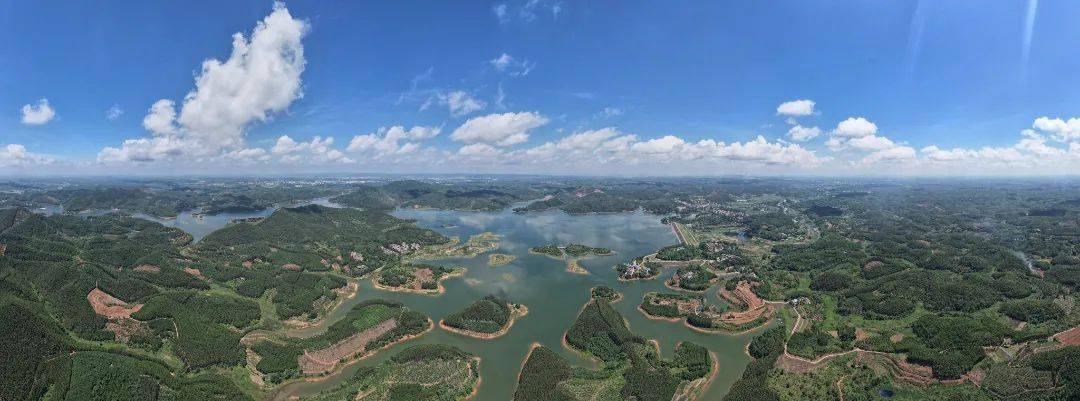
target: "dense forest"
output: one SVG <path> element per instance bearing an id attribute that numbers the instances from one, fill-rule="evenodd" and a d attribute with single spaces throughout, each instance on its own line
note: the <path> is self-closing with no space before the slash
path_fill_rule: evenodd
<path id="1" fill-rule="evenodd" d="M 738 178 L 694 179 L 505 178 L 397 180 L 390 179 L 108 179 L 34 180 L 0 183 L 0 339 L 0 399 L 141 399 L 152 400 L 259 399 L 278 385 L 323 371 L 301 365 L 306 354 L 353 356 L 357 342 L 372 352 L 426 331 L 433 322 L 401 302 L 363 298 L 320 333 L 301 338 L 283 334 L 314 323 L 357 292 L 359 280 L 372 280 L 378 288 L 437 294 L 439 279 L 462 271 L 413 257 L 418 253 L 437 254 L 456 241 L 388 213 L 403 208 L 532 213 L 639 212 L 675 227 L 680 242 L 613 267 L 622 280 L 663 279 L 671 291 L 629 301 L 649 316 L 682 320 L 705 335 L 720 335 L 717 316 L 750 308 L 733 295 L 741 282 L 769 312 L 738 328 L 758 327 L 746 351 L 753 358 L 725 400 L 858 399 L 859 395 L 893 394 L 894 399 L 1067 400 L 1080 398 L 1077 289 L 1080 284 L 1080 183 L 1073 181 L 859 180 Z M 652 342 L 631 332 L 611 303 L 619 300 L 622 283 L 595 287 L 576 320 L 564 324 L 566 345 L 599 362 L 599 370 L 573 366 L 556 351 L 536 346 L 526 358 L 513 399 L 606 399 L 669 400 L 711 372 L 709 350 L 689 342 L 678 345 L 668 360 L 660 358 Z M 367 392 L 388 399 L 461 399 L 481 380 L 475 357 L 454 347 L 429 344 L 405 349 L 355 373 L 343 386 L 319 397 L 337 399 Z M 490 295 L 444 317 L 447 326 L 480 333 L 498 333 L 512 318 L 510 300 Z M 233 221 L 200 239 L 147 218 L 256 211 L 262 216 Z M 611 249 L 556 242 L 532 251 L 567 259 L 613 254 Z"/>

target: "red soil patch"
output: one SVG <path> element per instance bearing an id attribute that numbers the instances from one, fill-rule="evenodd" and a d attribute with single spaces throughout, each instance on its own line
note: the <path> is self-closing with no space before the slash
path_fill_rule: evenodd
<path id="1" fill-rule="evenodd" d="M 88 293 L 87 299 L 96 314 L 112 319 L 115 318 L 130 318 L 131 315 L 142 308 L 143 304 L 137 304 L 129 305 L 125 302 L 110 295 L 96 288 Z"/>
<path id="2" fill-rule="evenodd" d="M 302 373 L 307 374 L 319 374 L 331 371 L 340 361 L 351 356 L 364 353 L 366 349 L 366 345 L 375 339 L 395 328 L 397 324 L 396 319 L 389 319 L 375 326 L 346 338 L 324 349 L 313 351 L 305 351 L 297 360 Z"/>
<path id="3" fill-rule="evenodd" d="M 300 271 L 302 268 L 298 265 L 290 263 L 286 263 L 281 266 L 282 270 L 283 269 L 294 271 Z"/>
<path id="4" fill-rule="evenodd" d="M 890 341 L 893 343 L 898 343 L 904 339 L 905 335 L 902 333 L 897 333 L 890 336 Z"/>
<path id="5" fill-rule="evenodd" d="M 860 328 L 857 328 L 855 332 L 856 340 L 865 340 L 871 337 L 870 333 Z"/>
<path id="6" fill-rule="evenodd" d="M 749 282 L 743 281 L 736 286 L 735 292 L 728 292 L 725 288 L 721 288 L 720 293 L 724 298 L 735 304 L 741 304 L 746 305 L 746 310 L 738 312 L 728 312 L 721 315 L 721 320 L 726 323 L 736 325 L 746 324 L 754 321 L 764 315 L 772 313 L 772 307 L 767 304 L 752 292 Z"/>
<path id="7" fill-rule="evenodd" d="M 128 318 L 120 318 L 118 319 L 113 319 L 106 323 L 105 330 L 109 331 L 114 333 L 116 340 L 126 344 L 130 341 L 131 337 L 137 334 L 149 332 L 149 327 L 145 322 L 141 322 L 137 320 Z"/>
<path id="8" fill-rule="evenodd" d="M 133 270 L 139 272 L 156 273 L 160 272 L 160 267 L 154 265 L 144 264 L 136 266 Z"/>
<path id="9" fill-rule="evenodd" d="M 249 260 L 247 260 L 242 262 L 242 266 L 249 269 L 253 267 L 253 262 Z"/>
<path id="10" fill-rule="evenodd" d="M 6 252 L 6 244 L 0 244 L 0 256 L 4 256 L 4 255 Z"/>
<path id="11" fill-rule="evenodd" d="M 434 282 L 434 277 L 433 272 L 427 268 L 416 269 L 412 274 L 418 279 L 413 282 L 413 290 L 422 290 L 422 284 L 426 282 Z"/>
<path id="12" fill-rule="evenodd" d="M 184 268 L 183 271 L 189 274 L 204 280 L 206 280 L 206 278 L 201 272 L 201 270 L 194 268 L 187 267 L 189 268 Z"/>
<path id="13" fill-rule="evenodd" d="M 1078 326 L 1058 334 L 1053 337 L 1057 341 L 1066 346 L 1080 345 L 1080 326 Z"/>

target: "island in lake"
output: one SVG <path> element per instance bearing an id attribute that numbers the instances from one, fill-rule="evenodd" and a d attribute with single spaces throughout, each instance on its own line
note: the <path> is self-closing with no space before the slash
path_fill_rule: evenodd
<path id="1" fill-rule="evenodd" d="M 515 304 L 505 299 L 490 295 L 476 301 L 461 311 L 449 315 L 438 323 L 442 329 L 455 333 L 481 339 L 494 339 L 507 333 L 515 320 L 528 315 L 528 309 L 525 305 Z"/>

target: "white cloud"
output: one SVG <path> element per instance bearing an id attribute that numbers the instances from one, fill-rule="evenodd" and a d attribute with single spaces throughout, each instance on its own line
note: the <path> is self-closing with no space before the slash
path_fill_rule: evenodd
<path id="1" fill-rule="evenodd" d="M 612 117 L 619 116 L 623 114 L 623 110 L 618 108 L 612 107 L 606 107 L 600 111 L 603 116 L 610 117 Z"/>
<path id="2" fill-rule="evenodd" d="M 27 104 L 21 107 L 21 111 L 22 113 L 21 122 L 26 125 L 42 125 L 47 123 L 54 119 L 55 115 L 55 111 L 50 105 L 48 99 L 42 98 L 35 105 Z"/>
<path id="3" fill-rule="evenodd" d="M 711 162 L 725 160 L 760 163 L 774 165 L 790 165 L 813 166 L 829 161 L 828 157 L 819 157 L 812 151 L 807 150 L 796 144 L 769 143 L 764 137 L 759 135 L 753 141 L 728 143 L 707 139 L 692 143 L 672 135 L 666 136 L 632 144 L 629 149 L 636 156 L 645 156 L 645 160 L 654 159 L 661 161 L 692 160 Z"/>
<path id="4" fill-rule="evenodd" d="M 502 83 L 500 82 L 497 87 L 497 90 L 494 102 L 496 109 L 506 109 L 505 103 L 506 95 L 503 89 Z"/>
<path id="5" fill-rule="evenodd" d="M 505 155 L 503 151 L 490 145 L 483 143 L 473 143 L 475 144 L 466 145 L 460 148 L 457 154 L 461 156 L 474 159 L 487 159 L 496 158 Z"/>
<path id="6" fill-rule="evenodd" d="M 802 99 L 800 100 L 796 100 L 785 102 L 779 105 L 776 110 L 776 114 L 792 117 L 807 116 L 814 113 L 815 102 L 812 100 Z"/>
<path id="7" fill-rule="evenodd" d="M 280 155 L 292 153 L 300 150 L 300 144 L 287 135 L 281 135 L 277 140 L 274 147 L 271 150 L 272 153 L 276 155 Z"/>
<path id="8" fill-rule="evenodd" d="M 0 147 L 0 167 L 8 168 L 15 167 L 23 167 L 33 165 L 49 164 L 54 161 L 50 158 L 39 154 L 28 152 L 24 146 L 20 144 L 8 144 Z"/>
<path id="9" fill-rule="evenodd" d="M 106 119 L 111 121 L 115 120 L 121 116 L 124 112 L 119 106 L 114 104 L 110 108 L 106 110 L 105 115 Z"/>
<path id="10" fill-rule="evenodd" d="M 450 139 L 457 141 L 471 143 L 481 142 L 486 143 L 492 143 L 498 146 L 508 146 L 524 142 L 528 139 L 528 132 L 533 129 L 547 124 L 549 119 L 535 112 L 521 112 L 517 113 L 509 112 L 500 114 L 491 114 L 470 119 L 452 132 Z"/>
<path id="11" fill-rule="evenodd" d="M 166 135 L 149 138 L 125 139 L 119 148 L 111 147 L 105 147 L 99 152 L 97 160 L 101 162 L 148 162 L 165 159 L 172 159 L 184 155 L 186 151 L 190 149 L 193 144 L 173 135 Z"/>
<path id="12" fill-rule="evenodd" d="M 536 15 L 535 10 L 540 3 L 540 0 L 526 0 L 525 4 L 521 8 L 519 11 L 519 17 L 523 20 L 528 22 L 532 21 L 536 19 Z"/>
<path id="13" fill-rule="evenodd" d="M 683 139 L 672 135 L 667 135 L 663 137 L 651 139 L 643 142 L 636 142 L 629 148 L 633 153 L 649 156 L 673 156 L 682 151 L 687 144 Z"/>
<path id="14" fill-rule="evenodd" d="M 489 62 L 497 71 L 506 73 L 512 76 L 525 76 L 529 74 L 535 66 L 535 63 L 531 62 L 528 60 L 518 60 L 506 53 L 502 53 L 501 55 L 489 61 Z"/>
<path id="15" fill-rule="evenodd" d="M 232 53 L 224 62 L 214 59 L 205 60 L 195 78 L 195 88 L 186 95 L 177 114 L 174 102 L 165 98 L 155 103 L 144 120 L 144 125 L 156 137 L 124 140 L 120 148 L 107 147 L 99 153 L 99 160 L 104 161 L 140 161 L 187 158 L 213 158 L 244 147 L 245 128 L 253 122 L 266 121 L 275 113 L 283 111 L 295 100 L 302 97 L 301 75 L 306 65 L 301 40 L 309 28 L 307 22 L 293 18 L 282 3 L 275 3 L 272 12 L 256 25 L 248 40 L 242 33 L 233 34 Z"/>
<path id="16" fill-rule="evenodd" d="M 878 127 L 873 123 L 862 117 L 849 117 L 849 118 L 839 123 L 833 131 L 833 135 L 841 137 L 845 137 L 849 138 L 854 137 L 861 137 L 869 135 L 873 135 L 877 133 Z"/>
<path id="17" fill-rule="evenodd" d="M 500 71 L 504 71 L 514 63 L 514 58 L 510 55 L 506 53 L 502 53 L 500 56 L 494 59 L 490 60 L 490 62 L 496 70 Z"/>
<path id="18" fill-rule="evenodd" d="M 266 162 L 270 160 L 270 156 L 265 149 L 259 148 L 245 148 L 228 152 L 222 155 L 222 158 L 235 161 L 241 164 L 252 164 L 262 162 Z"/>
<path id="19" fill-rule="evenodd" d="M 875 151 L 888 149 L 896 147 L 896 144 L 891 140 L 883 136 L 871 135 L 853 138 L 847 141 L 846 145 L 859 150 L 870 150 Z"/>
<path id="20" fill-rule="evenodd" d="M 438 94 L 438 100 L 439 104 L 447 106 L 450 113 L 454 116 L 463 116 L 483 109 L 487 106 L 486 102 L 476 99 L 469 93 L 462 91 L 456 91 L 446 94 Z"/>
<path id="21" fill-rule="evenodd" d="M 162 99 L 155 102 L 151 107 L 143 120 L 143 127 L 147 130 L 157 135 L 171 135 L 177 133 L 177 128 L 174 122 L 176 118 L 175 104 L 172 100 L 166 99 Z"/>
<path id="22" fill-rule="evenodd" d="M 879 163 L 908 161 L 916 159 L 916 153 L 913 148 L 906 146 L 896 146 L 876 151 L 862 158 L 859 163 L 866 165 Z"/>
<path id="23" fill-rule="evenodd" d="M 500 3 L 493 6 L 492 10 L 497 19 L 500 24 L 505 24 L 509 22 L 508 11 L 508 5 L 504 3 Z"/>
<path id="24" fill-rule="evenodd" d="M 319 136 L 315 136 L 308 142 L 298 142 L 286 135 L 282 135 L 277 140 L 274 147 L 270 150 L 272 154 L 279 156 L 281 161 L 286 163 L 295 164 L 305 161 L 314 164 L 337 163 L 352 163 L 355 161 L 347 157 L 344 153 L 331 147 L 334 141 L 333 137 L 328 137 L 324 139 Z"/>
<path id="25" fill-rule="evenodd" d="M 441 131 L 441 127 L 433 127 L 415 126 L 406 131 L 403 126 L 388 127 L 381 128 L 375 133 L 354 136 L 347 147 L 348 152 L 359 153 L 363 152 L 370 153 L 377 158 L 389 155 L 397 155 L 411 153 L 419 149 L 421 145 L 417 141 L 428 139 L 437 136 Z"/>
<path id="26" fill-rule="evenodd" d="M 591 130 L 572 134 L 563 138 L 555 143 L 557 149 L 564 150 L 591 150 L 600 148 L 603 143 L 612 138 L 622 135 L 620 131 L 613 127 L 608 127 L 596 130 Z"/>
<path id="27" fill-rule="evenodd" d="M 1080 118 L 1072 118 L 1065 120 L 1058 118 L 1051 119 L 1044 116 L 1036 119 L 1033 123 L 1033 128 L 1041 131 L 1050 133 L 1053 138 L 1060 142 L 1068 142 L 1076 140 L 1080 140 Z"/>
<path id="28" fill-rule="evenodd" d="M 820 135 L 822 131 L 817 127 L 804 127 L 800 125 L 795 125 L 788 130 L 788 135 L 792 140 L 801 142 L 810 140 Z"/>
<path id="29" fill-rule="evenodd" d="M 828 158 L 816 156 L 814 152 L 807 150 L 796 144 L 769 143 L 764 137 L 759 135 L 754 140 L 741 143 L 737 142 L 726 145 L 722 142 L 714 142 L 710 140 L 698 141 L 698 147 L 705 151 L 703 156 L 730 160 L 756 162 L 767 164 L 809 166 L 814 166 L 826 162 Z"/>

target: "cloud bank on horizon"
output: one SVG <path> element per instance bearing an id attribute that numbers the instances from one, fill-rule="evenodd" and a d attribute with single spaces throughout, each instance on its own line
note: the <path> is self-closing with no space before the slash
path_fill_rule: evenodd
<path id="1" fill-rule="evenodd" d="M 304 81 L 309 61 L 305 56 L 305 42 L 313 32 L 312 21 L 295 17 L 280 1 L 249 33 L 234 33 L 230 53 L 226 59 L 206 58 L 194 75 L 194 85 L 182 99 L 161 98 L 146 106 L 140 125 L 144 132 L 100 147 L 93 158 L 68 157 L 43 149 L 33 153 L 24 144 L 0 142 L 0 173 L 87 171 L 108 172 L 143 172 L 178 171 L 220 172 L 313 170 L 347 172 L 474 172 L 667 175 L 713 175 L 737 173 L 786 174 L 1024 174 L 1043 175 L 1076 174 L 1080 169 L 1080 117 L 1038 115 L 1026 126 L 1015 127 L 1012 144 L 1000 146 L 946 146 L 930 141 L 914 142 L 857 110 L 845 111 L 842 118 L 826 118 L 821 114 L 831 105 L 808 98 L 777 99 L 773 119 L 760 122 L 764 128 L 776 123 L 786 128 L 778 134 L 740 132 L 734 136 L 717 127 L 714 133 L 694 138 L 676 133 L 627 131 L 612 122 L 635 110 L 607 105 L 593 112 L 589 124 L 566 124 L 564 113 L 536 108 L 515 108 L 503 88 L 504 83 L 543 73 L 541 64 L 503 52 L 476 62 L 498 80 L 495 95 L 486 99 L 483 85 L 475 90 L 437 87 L 425 89 L 423 83 L 431 80 L 435 66 L 413 79 L 394 105 L 421 113 L 446 113 L 448 120 L 439 126 L 407 121 L 391 121 L 377 130 L 336 141 L 333 136 L 279 132 L 275 139 L 251 141 L 253 127 L 272 130 L 276 121 L 306 118 L 290 109 L 307 100 Z M 20 123 L 26 126 L 46 127 L 59 116 L 49 100 L 44 98 L 22 105 Z M 515 11 L 512 5 L 501 3 L 492 8 L 500 27 L 544 18 L 536 1 Z M 115 103 L 105 111 L 104 125 L 126 114 Z M 547 18 L 557 18 L 566 11 L 560 2 L 549 5 Z M 594 94 L 580 93 L 573 96 L 588 98 Z"/>

